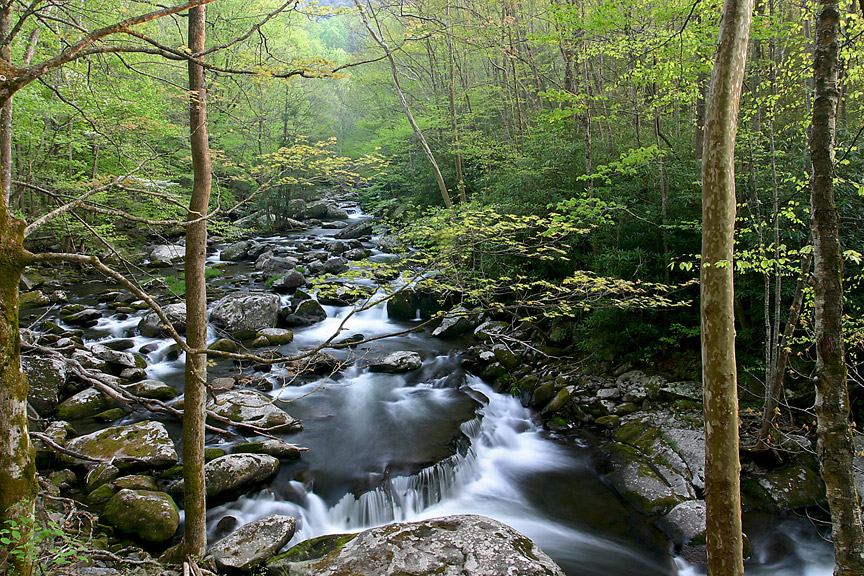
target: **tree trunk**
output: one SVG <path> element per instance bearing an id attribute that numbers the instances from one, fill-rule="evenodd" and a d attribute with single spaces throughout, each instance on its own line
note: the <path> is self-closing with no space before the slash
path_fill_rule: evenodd
<path id="1" fill-rule="evenodd" d="M 706 451 L 706 527 L 709 576 L 734 576 L 743 574 L 743 558 L 741 514 L 737 382 L 734 317 L 733 254 L 736 198 L 735 194 L 734 153 L 739 105 L 753 5 L 752 0 L 725 0 L 720 25 L 719 43 L 707 101 L 702 172 L 703 186 L 703 219 L 701 289 L 701 319 L 702 365 Z"/>
<path id="2" fill-rule="evenodd" d="M 207 215 L 211 190 L 211 164 L 207 124 L 207 93 L 203 67 L 190 61 L 188 65 L 190 104 L 190 135 L 194 180 L 188 219 L 197 221 L 188 225 L 186 232 L 185 271 L 187 320 L 187 344 L 194 349 L 205 349 L 207 332 L 207 304 L 205 274 L 207 234 L 207 220 L 200 219 Z M 206 551 L 206 501 L 204 469 L 205 423 L 205 400 L 207 371 L 205 354 L 187 354 L 185 366 L 185 388 L 182 438 L 185 516 L 183 544 L 184 556 L 202 558 Z M 205 5 L 189 10 L 188 33 L 191 52 L 198 53 L 204 50 L 206 11 Z"/>
<path id="3" fill-rule="evenodd" d="M 838 217 L 833 188 L 837 106 L 839 95 L 837 89 L 839 8 L 837 0 L 820 0 L 816 21 L 813 75 L 815 87 L 810 148 L 813 168 L 811 194 L 811 222 L 814 257 L 814 298 L 815 338 L 817 357 L 815 377 L 818 430 L 817 450 L 825 483 L 832 524 L 832 537 L 835 553 L 835 576 L 857 575 L 864 574 L 864 532 L 861 519 L 860 499 L 855 486 L 852 468 L 854 444 L 849 417 L 850 412 L 842 326 L 843 297 L 842 280 L 842 256 L 839 239 Z"/>
<path id="4" fill-rule="evenodd" d="M 415 135 L 420 143 L 423 150 L 432 167 L 445 207 L 450 208 L 452 204 L 444 179 L 437 162 L 422 132 L 416 122 L 398 78 L 398 70 L 395 60 L 389 47 L 382 37 L 374 30 L 362 5 L 359 0 L 353 0 L 359 12 L 364 25 L 373 38 L 384 51 L 390 66 L 392 78 L 401 104 Z"/>

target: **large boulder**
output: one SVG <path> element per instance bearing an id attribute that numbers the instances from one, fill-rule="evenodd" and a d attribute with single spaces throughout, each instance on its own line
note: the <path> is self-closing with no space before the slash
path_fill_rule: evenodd
<path id="1" fill-rule="evenodd" d="M 301 429 L 301 423 L 283 410 L 275 406 L 272 399 L 256 391 L 247 389 L 229 390 L 207 403 L 207 409 L 234 422 L 240 422 L 271 431 L 284 430 L 297 430 Z"/>
<path id="2" fill-rule="evenodd" d="M 103 411 L 111 406 L 111 401 L 104 393 L 95 388 L 91 387 L 84 390 L 61 402 L 57 407 L 57 417 L 63 420 L 76 420 L 93 416 Z"/>
<path id="3" fill-rule="evenodd" d="M 284 272 L 283 274 L 274 280 L 271 286 L 276 292 L 285 293 L 293 292 L 306 284 L 306 279 L 304 275 L 296 269 L 292 269 Z"/>
<path id="4" fill-rule="evenodd" d="M 112 461 L 119 468 L 154 468 L 171 466 L 177 462 L 178 458 L 174 445 L 163 424 L 153 421 L 145 421 L 125 426 L 111 427 L 67 441 L 66 448 L 83 455 Z"/>
<path id="5" fill-rule="evenodd" d="M 181 245 L 158 245 L 153 248 L 150 253 L 150 262 L 153 264 L 169 264 L 185 258 L 185 247 Z"/>
<path id="6" fill-rule="evenodd" d="M 353 223 L 338 232 L 333 236 L 337 239 L 355 239 L 372 235 L 372 223 L 364 220 Z"/>
<path id="7" fill-rule="evenodd" d="M 362 298 L 368 298 L 371 294 L 371 290 L 363 285 L 337 282 L 318 284 L 317 298 L 319 302 L 324 305 L 345 306 L 353 304 Z"/>
<path id="8" fill-rule="evenodd" d="M 247 442 L 235 445 L 232 449 L 232 453 L 236 454 L 245 453 L 266 454 L 281 459 L 292 459 L 299 458 L 302 452 L 308 450 L 306 449 L 277 438 L 269 438 L 264 440 Z"/>
<path id="9" fill-rule="evenodd" d="M 151 311 L 145 315 L 139 323 L 138 328 L 141 335 L 150 338 L 160 338 L 167 337 L 168 333 L 165 325 L 155 312 Z M 183 334 L 186 330 L 186 307 L 185 303 L 168 304 L 161 308 L 172 326 L 178 333 Z"/>
<path id="10" fill-rule="evenodd" d="M 296 258 L 271 255 L 262 255 L 256 262 L 256 269 L 261 271 L 265 278 L 270 278 L 276 276 L 282 276 L 295 269 L 299 262 Z"/>
<path id="11" fill-rule="evenodd" d="M 422 366 L 422 358 L 419 353 L 408 351 L 398 351 L 389 354 L 381 358 L 373 360 L 369 363 L 370 372 L 397 373 L 406 372 L 418 369 Z"/>
<path id="12" fill-rule="evenodd" d="M 135 395 L 143 398 L 161 400 L 169 400 L 179 395 L 179 392 L 171 386 L 163 382 L 152 379 L 146 379 L 125 385 L 124 388 Z"/>
<path id="13" fill-rule="evenodd" d="M 68 375 L 68 364 L 60 358 L 25 356 L 21 358 L 22 368 L 28 379 L 29 384 L 28 401 L 41 416 L 50 416 L 57 410 L 59 391 L 65 386 Z"/>
<path id="14" fill-rule="evenodd" d="M 272 515 L 245 525 L 214 544 L 210 551 L 217 567 L 221 570 L 237 570 L 247 572 L 269 559 L 285 545 L 294 535 L 296 523 L 294 517 L 283 515 Z"/>
<path id="15" fill-rule="evenodd" d="M 223 494 L 235 491 L 249 485 L 262 483 L 274 476 L 279 467 L 279 460 L 275 457 L 263 454 L 232 454 L 219 457 L 205 464 L 205 473 L 206 495 L 208 499 L 217 497 Z M 171 487 L 172 494 L 182 494 L 184 485 L 182 480 Z"/>
<path id="16" fill-rule="evenodd" d="M 120 532 L 151 543 L 161 543 L 171 538 L 179 527 L 180 519 L 179 511 L 171 496 L 163 492 L 139 490 L 122 489 L 107 502 L 102 517 Z"/>
<path id="17" fill-rule="evenodd" d="M 323 219 L 327 216 L 328 210 L 328 205 L 324 202 L 319 201 L 306 205 L 306 217 L 313 219 Z"/>
<path id="18" fill-rule="evenodd" d="M 644 372 L 637 370 L 633 370 L 618 377 L 616 384 L 622 395 L 622 400 L 626 402 L 631 402 L 640 403 L 645 400 L 655 400 L 666 383 L 664 378 L 657 376 L 648 376 Z"/>
<path id="19" fill-rule="evenodd" d="M 300 302 L 295 310 L 285 315 L 284 319 L 287 325 L 292 326 L 305 326 L 321 322 L 327 318 L 327 313 L 317 301 L 311 299 L 307 299 Z"/>
<path id="20" fill-rule="evenodd" d="M 432 336 L 444 338 L 452 337 L 466 332 L 474 328 L 474 323 L 467 309 L 461 306 L 453 309 L 445 315 L 440 325 L 432 332 Z"/>
<path id="21" fill-rule="evenodd" d="M 220 261 L 240 261 L 247 258 L 250 247 L 253 246 L 254 241 L 250 240 L 245 240 L 230 245 L 226 247 L 220 252 Z"/>
<path id="22" fill-rule="evenodd" d="M 216 325 L 233 334 L 242 333 L 254 333 L 261 329 L 276 327 L 281 301 L 278 295 L 261 292 L 235 292 L 220 299 L 213 307 L 210 313 L 210 320 Z"/>
<path id="23" fill-rule="evenodd" d="M 301 543 L 282 555 L 274 558 L 266 563 L 268 576 L 331 574 L 346 574 L 372 576 L 424 576 L 430 574 L 440 574 L 444 576 L 500 576 L 504 575 L 535 576 L 565 576 L 560 567 L 529 539 L 505 524 L 486 517 L 471 515 L 458 515 L 411 523 L 396 523 L 364 531 L 357 535 L 327 536 Z"/>
<path id="24" fill-rule="evenodd" d="M 104 361 L 113 367 L 121 370 L 125 368 L 144 368 L 146 363 L 144 363 L 143 358 L 137 357 L 132 353 L 113 349 L 101 344 L 93 344 L 89 351 L 97 358 Z"/>

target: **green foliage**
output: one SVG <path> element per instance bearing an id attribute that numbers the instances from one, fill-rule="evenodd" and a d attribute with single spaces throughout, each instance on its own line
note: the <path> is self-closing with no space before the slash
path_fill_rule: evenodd
<path id="1" fill-rule="evenodd" d="M 26 517 L 16 520 L 6 520 L 0 530 L 0 569 L 12 561 L 29 561 L 37 563 L 42 571 L 49 571 L 86 560 L 86 547 L 54 522 L 49 520 L 46 525 L 42 526 L 31 518 Z"/>

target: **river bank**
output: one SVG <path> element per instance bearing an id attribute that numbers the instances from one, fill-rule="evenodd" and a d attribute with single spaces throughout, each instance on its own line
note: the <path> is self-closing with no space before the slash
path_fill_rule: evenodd
<path id="1" fill-rule="evenodd" d="M 296 356 L 331 338 L 342 347 L 277 366 L 261 362 L 216 360 L 210 371 L 213 394 L 247 410 L 227 411 L 207 440 L 214 484 L 225 488 L 211 497 L 208 525 L 211 542 L 230 535 L 235 529 L 277 514 L 296 518 L 289 545 L 326 534 L 358 530 L 394 521 L 415 521 L 451 514 L 480 513 L 514 526 L 537 543 L 570 574 L 684 574 L 700 561 L 699 532 L 701 483 L 699 393 L 695 383 L 673 383 L 631 369 L 606 376 L 587 375 L 570 358 L 548 353 L 546 339 L 470 310 L 452 312 L 442 325 L 417 328 L 434 310 L 406 288 L 389 300 L 354 311 L 351 306 L 375 294 L 383 273 L 365 266 L 394 260 L 354 201 L 341 198 L 324 203 L 323 221 L 310 217 L 308 205 L 293 214 L 304 219 L 297 232 L 214 243 L 211 255 L 211 348 Z M 84 450 L 86 435 L 121 429 L 102 455 L 115 458 L 110 465 L 87 466 L 56 454 L 47 444 L 40 445 L 40 463 L 52 484 L 112 522 L 106 546 L 116 552 L 133 543 L 157 554 L 174 539 L 182 517 L 166 513 L 164 529 L 148 541 L 104 509 L 125 490 L 177 495 L 177 423 L 171 412 L 182 392 L 182 356 L 135 296 L 83 275 L 71 294 L 70 284 L 50 280 L 32 286 L 32 331 L 25 332 L 26 367 L 35 391 L 30 401 L 47 420 L 42 432 L 58 445 Z M 778 511 L 819 503 L 818 485 L 806 465 L 755 473 L 749 507 Z M 178 243 L 153 246 L 144 263 L 155 276 L 177 278 Z M 182 309 L 160 288 L 159 304 L 174 306 L 172 324 L 182 330 Z M 136 433 L 150 435 L 149 453 L 127 453 L 141 446 Z M 799 568 L 824 559 L 812 554 L 799 560 Z M 127 460 L 116 457 L 126 434 Z M 231 481 L 219 479 L 218 470 L 231 472 Z M 45 311 L 53 300 L 61 313 Z M 762 564 L 777 569 L 777 559 Z"/>

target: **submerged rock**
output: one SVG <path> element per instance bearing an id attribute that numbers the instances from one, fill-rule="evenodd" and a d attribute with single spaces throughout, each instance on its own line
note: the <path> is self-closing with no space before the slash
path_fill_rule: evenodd
<path id="1" fill-rule="evenodd" d="M 158 543 L 163 542 L 171 538 L 179 527 L 180 517 L 178 509 L 171 496 L 162 492 L 123 489 L 113 496 L 107 503 L 102 517 L 119 531 L 147 542 Z"/>
<path id="2" fill-rule="evenodd" d="M 332 574 L 346 574 L 370 576 L 425 576 L 431 574 L 440 574 L 446 576 L 501 576 L 505 575 L 534 576 L 565 576 L 560 567 L 529 539 L 508 526 L 490 518 L 472 515 L 459 515 L 412 523 L 397 523 L 364 531 L 357 535 L 327 536 L 300 543 L 285 554 L 274 558 L 266 563 L 268 576 Z"/>
<path id="3" fill-rule="evenodd" d="M 249 571 L 269 559 L 285 545 L 294 535 L 296 523 L 294 517 L 283 515 L 272 515 L 245 525 L 213 545 L 210 551 L 217 567 L 221 570 L 232 570 Z"/>

